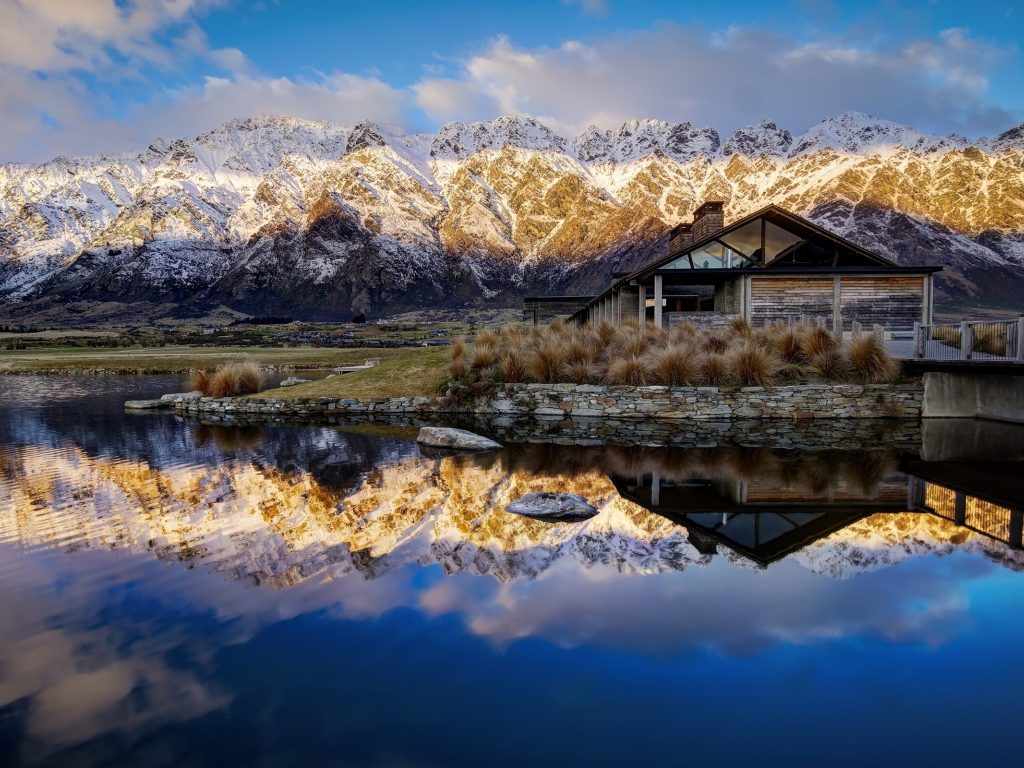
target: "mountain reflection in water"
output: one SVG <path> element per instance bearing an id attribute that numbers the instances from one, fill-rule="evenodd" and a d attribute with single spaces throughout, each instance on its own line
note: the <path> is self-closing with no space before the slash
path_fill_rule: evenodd
<path id="1" fill-rule="evenodd" d="M 570 711 L 584 699 L 617 701 L 624 658 L 636 659 L 674 680 L 688 656 L 714 651 L 703 663 L 724 682 L 732 681 L 744 659 L 761 658 L 765 670 L 741 674 L 774 690 L 794 647 L 824 670 L 830 645 L 854 638 L 912 650 L 944 648 L 978 640 L 972 626 L 994 622 L 967 597 L 980 584 L 1005 584 L 1020 605 L 1021 523 L 1014 483 L 969 484 L 977 463 L 892 449 L 807 451 L 735 446 L 693 449 L 527 443 L 476 456 L 427 457 L 413 443 L 417 428 L 373 424 L 350 428 L 211 425 L 183 422 L 168 414 L 126 415 L 119 404 L 145 386 L 169 392 L 178 382 L 110 380 L 87 387 L 72 381 L 58 398 L 53 381 L 0 383 L 22 403 L 0 416 L 0 753 L 7 761 L 80 765 L 145 764 L 139 749 L 194 764 L 309 764 L 315 744 L 340 746 L 322 734 L 302 748 L 286 741 L 274 715 L 261 754 L 223 753 L 203 743 L 202 726 L 252 728 L 241 693 L 252 684 L 231 677 L 225 659 L 252 656 L 247 663 L 303 678 L 289 644 L 324 662 L 314 642 L 324 636 L 377 671 L 337 670 L 364 690 L 379 686 L 416 699 L 402 684 L 440 686 L 444 675 L 490 675 L 505 687 L 494 690 L 492 717 L 512 717 L 511 700 L 554 683 L 585 687 L 587 694 L 548 693 L 536 705 L 574 732 L 602 718 L 596 711 L 576 722 Z M 341 764 L 480 764 L 425 744 L 432 715 L 398 716 L 407 737 L 399 737 L 385 714 L 396 700 L 385 696 L 357 725 L 328 727 L 351 751 Z M 552 524 L 503 512 L 508 503 L 531 491 L 576 492 L 598 507 L 599 515 L 585 522 Z M 630 682 L 646 691 L 632 714 L 608 703 L 622 723 L 641 715 L 655 725 L 685 705 L 673 698 L 667 707 L 649 667 Z M 629 763 L 629 750 L 582 748 L 593 764 Z M 523 745 L 484 763 L 548 762 Z M 436 714 L 472 720 L 477 714 L 448 698 Z M 1016 471 L 1018 456 L 984 465 L 1000 477 Z M 338 716 L 348 706 L 331 697 L 317 706 Z M 899 662 L 904 676 L 926 663 L 917 655 Z M 1019 620 L 1007 629 L 1006 641 L 1024 636 Z M 287 697 L 283 681 L 260 684 Z M 790 691 L 790 703 L 799 710 L 805 693 Z M 863 660 L 886 668 L 880 652 Z M 306 684 L 319 691 L 319 673 Z"/>

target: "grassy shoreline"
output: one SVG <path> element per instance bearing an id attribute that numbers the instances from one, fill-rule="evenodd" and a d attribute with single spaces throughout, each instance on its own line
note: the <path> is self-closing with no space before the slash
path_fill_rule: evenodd
<path id="1" fill-rule="evenodd" d="M 251 358 L 257 360 L 261 366 L 301 369 L 320 369 L 359 364 L 370 358 L 386 361 L 409 358 L 443 348 L 432 347 L 366 348 L 349 349 L 304 347 L 288 348 L 240 347 L 223 348 L 174 346 L 165 348 L 98 349 L 94 348 L 55 348 L 9 351 L 0 351 L 0 374 L 67 372 L 93 372 L 101 370 L 108 373 L 149 374 L 181 374 L 197 368 L 212 370 L 218 366 Z"/>

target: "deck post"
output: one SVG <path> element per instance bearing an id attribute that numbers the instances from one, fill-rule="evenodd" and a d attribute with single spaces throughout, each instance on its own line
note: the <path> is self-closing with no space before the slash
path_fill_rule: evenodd
<path id="1" fill-rule="evenodd" d="M 641 328 L 643 328 L 646 321 L 646 286 L 641 283 L 638 285 L 639 309 L 639 315 L 638 320 Z"/>
<path id="2" fill-rule="evenodd" d="M 973 325 L 967 320 L 961 322 L 960 327 L 960 360 L 968 360 L 972 359 L 973 343 Z"/>
<path id="3" fill-rule="evenodd" d="M 651 502 L 652 506 L 656 507 L 660 506 L 660 474 L 656 471 L 652 471 Z"/>
<path id="4" fill-rule="evenodd" d="M 1024 362 L 1024 314 L 1018 318 L 1016 330 L 1016 352 L 1015 359 L 1019 362 Z"/>
<path id="5" fill-rule="evenodd" d="M 837 339 L 842 340 L 843 324 L 841 310 L 841 277 L 835 275 L 833 289 L 833 313 L 832 326 L 833 334 Z"/>
<path id="6" fill-rule="evenodd" d="M 922 340 L 922 324 L 919 322 L 914 322 L 914 336 L 912 358 L 915 359 L 923 359 L 922 348 L 923 347 Z"/>
<path id="7" fill-rule="evenodd" d="M 654 323 L 659 329 L 662 325 L 662 312 L 663 290 L 663 275 L 654 275 Z"/>
<path id="8" fill-rule="evenodd" d="M 1008 543 L 1010 548 L 1014 550 L 1019 550 L 1024 548 L 1022 540 L 1022 533 L 1024 533 L 1024 512 L 1017 509 L 1011 509 L 1010 514 Z"/>
<path id="9" fill-rule="evenodd" d="M 960 526 L 966 525 L 966 495 L 961 492 L 956 492 L 954 500 L 954 521 L 955 525 Z"/>
<path id="10" fill-rule="evenodd" d="M 862 324 L 858 321 L 854 320 L 851 324 L 852 334 L 855 335 L 859 335 L 862 331 Z"/>
<path id="11" fill-rule="evenodd" d="M 878 341 L 880 342 L 884 340 L 884 327 L 879 324 L 873 324 L 873 334 Z"/>
<path id="12" fill-rule="evenodd" d="M 926 482 L 922 479 L 915 476 L 908 477 L 907 498 L 907 507 L 908 511 L 918 511 L 925 506 L 927 493 Z"/>

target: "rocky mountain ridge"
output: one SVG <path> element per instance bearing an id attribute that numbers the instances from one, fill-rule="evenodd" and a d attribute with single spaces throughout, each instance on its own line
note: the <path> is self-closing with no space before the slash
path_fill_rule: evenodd
<path id="1" fill-rule="evenodd" d="M 25 547 L 60 547 L 69 552 L 92 550 L 147 552 L 162 560 L 182 562 L 236 581 L 282 589 L 309 579 L 354 577 L 372 580 L 409 564 L 440 565 L 445 574 L 468 573 L 492 577 L 503 583 L 537 578 L 565 558 L 586 567 L 642 576 L 707 566 L 713 557 L 696 551 L 686 529 L 619 496 L 607 475 L 597 469 L 568 476 L 517 470 L 467 457 L 432 459 L 396 453 L 391 460 L 336 487 L 320 482 L 312 472 L 276 466 L 272 457 L 233 443 L 234 457 L 208 463 L 218 452 L 196 446 L 199 462 L 162 467 L 148 461 L 95 455 L 68 441 L 51 446 L 12 446 L 0 451 L 0 461 L 7 470 L 0 510 L 0 542 Z M 842 580 L 915 558 L 963 551 L 977 554 L 1014 571 L 1024 570 L 1024 555 L 999 542 L 937 516 L 915 513 L 880 514 L 862 518 L 789 556 L 792 561 L 816 574 Z M 527 492 L 557 489 L 584 495 L 601 510 L 599 516 L 581 523 L 547 523 L 504 512 L 505 505 Z M 716 553 L 736 567 L 763 571 L 764 567 L 721 545 Z"/>
<path id="2" fill-rule="evenodd" d="M 287 312 L 308 319 L 339 319 L 355 311 L 378 315 L 433 306 L 515 306 L 526 293 L 592 293 L 615 271 L 634 268 L 665 252 L 667 229 L 686 220 L 703 199 L 725 199 L 728 221 L 774 202 L 904 264 L 941 263 L 940 302 L 1014 308 L 1024 284 L 1024 124 L 991 139 L 936 136 L 858 113 L 845 113 L 796 136 L 769 120 L 740 129 L 723 141 L 715 129 L 637 119 L 609 131 L 592 127 L 570 141 L 532 119 L 512 116 L 475 124 L 450 123 L 430 137 L 368 122 L 346 125 L 267 116 L 231 121 L 194 139 L 157 140 L 141 152 L 0 166 L 0 311 L 12 317 L 46 305 L 74 308 L 104 302 L 222 306 L 253 313 Z"/>

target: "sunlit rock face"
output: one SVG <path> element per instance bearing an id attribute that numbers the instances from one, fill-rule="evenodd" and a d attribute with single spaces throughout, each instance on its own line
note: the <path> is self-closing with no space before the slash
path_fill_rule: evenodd
<path id="1" fill-rule="evenodd" d="M 725 200 L 727 220 L 734 220 L 772 202 L 905 264 L 944 263 L 940 298 L 1010 305 L 1024 273 L 1024 145 L 1019 127 L 991 140 L 933 136 L 855 112 L 825 120 L 797 138 L 770 120 L 740 129 L 723 141 L 712 128 L 635 119 L 611 131 L 590 128 L 571 142 L 529 118 L 511 117 L 476 124 L 451 123 L 431 137 L 365 122 L 353 126 L 265 116 L 232 121 L 194 139 L 158 140 L 140 152 L 0 167 L 0 296 L 6 304 L 32 299 L 215 301 L 258 313 L 294 311 L 312 319 L 444 305 L 515 306 L 526 293 L 585 293 L 598 290 L 614 271 L 633 269 L 664 253 L 668 228 L 688 220 L 696 206 L 708 199 Z"/>
<path id="2" fill-rule="evenodd" d="M 260 436 L 224 430 L 219 442 L 230 453 L 217 462 L 159 468 L 146 461 L 96 457 L 75 446 L 5 448 L 0 455 L 4 494 L 0 503 L 0 539 L 24 547 L 60 548 L 70 553 L 89 549 L 149 552 L 166 561 L 186 563 L 237 581 L 283 587 L 314 577 L 330 579 L 351 575 L 372 580 L 404 565 L 440 565 L 446 574 L 465 572 L 492 577 L 502 582 L 540 577 L 559 558 L 570 557 L 585 567 L 634 574 L 652 574 L 708 564 L 713 556 L 697 551 L 686 529 L 619 496 L 609 475 L 658 472 L 662 477 L 698 475 L 739 480 L 756 474 L 765 488 L 772 485 L 807 494 L 829 485 L 849 499 L 875 498 L 886 485 L 887 461 L 838 463 L 831 469 L 818 460 L 801 464 L 764 452 L 693 453 L 618 451 L 563 453 L 563 462 L 553 461 L 554 449 L 534 453 L 522 446 L 486 456 L 433 459 L 406 456 L 364 473 L 343 488 L 322 482 L 311 472 L 293 467 L 284 470 L 252 450 Z M 937 514 L 876 514 L 857 521 L 789 557 L 815 572 L 841 578 L 930 553 L 978 552 L 1013 569 L 1024 568 L 1024 558 L 997 541 L 942 519 L 947 501 L 938 488 L 928 497 Z M 557 490 L 582 495 L 601 511 L 587 522 L 551 524 L 504 512 L 504 506 L 528 492 Z M 974 527 L 996 537 L 1003 536 L 1001 510 L 972 501 L 971 513 L 982 515 Z M 720 545 L 716 553 L 739 566 L 756 567 L 742 556 Z"/>

